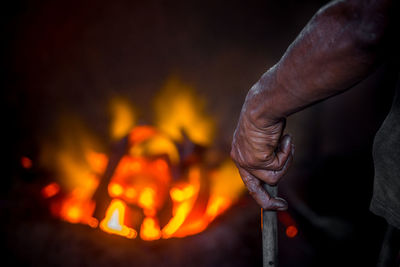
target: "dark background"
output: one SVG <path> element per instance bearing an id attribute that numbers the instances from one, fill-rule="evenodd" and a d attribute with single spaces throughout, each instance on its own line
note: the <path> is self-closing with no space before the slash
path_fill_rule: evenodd
<path id="1" fill-rule="evenodd" d="M 1 229 L 4 260 L 8 265 L 43 266 L 158 266 L 261 266 L 261 247 L 258 206 L 247 196 L 201 235 L 177 240 L 165 240 L 152 244 L 112 237 L 85 227 L 57 221 L 50 218 L 37 193 L 48 180 L 44 170 L 35 164 L 43 142 L 55 138 L 55 126 L 62 115 L 68 113 L 78 115 L 89 129 L 95 132 L 105 147 L 109 147 L 107 102 L 113 95 L 122 95 L 136 105 L 142 122 L 151 122 L 149 103 L 171 74 L 194 86 L 207 100 L 208 111 L 218 120 L 216 146 L 228 153 L 232 135 L 246 92 L 261 75 L 276 62 L 309 19 L 326 1 L 261 1 L 256 0 L 244 1 L 63 1 L 15 1 L 2 6 L 2 60 L 3 170 L 1 192 Z M 280 266 L 374 266 L 385 228 L 384 220 L 373 215 L 368 210 L 373 182 L 372 147 L 373 137 L 389 109 L 397 75 L 391 62 L 386 62 L 370 77 L 352 90 L 308 109 L 289 118 L 287 131 L 292 133 L 296 146 L 296 158 L 291 171 L 282 183 L 281 194 L 289 200 L 291 214 L 298 224 L 299 236 L 289 240 L 280 228 Z M 29 171 L 20 168 L 20 158 L 25 155 L 33 159 L 34 165 Z"/>

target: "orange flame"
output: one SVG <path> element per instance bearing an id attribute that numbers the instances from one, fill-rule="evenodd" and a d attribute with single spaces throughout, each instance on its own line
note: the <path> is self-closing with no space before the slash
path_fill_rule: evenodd
<path id="1" fill-rule="evenodd" d="M 93 171 L 94 172 L 98 174 L 102 174 L 105 170 L 107 166 L 108 162 L 108 159 L 106 155 L 101 153 L 99 153 L 92 151 L 88 151 L 86 155 L 86 159 L 88 162 L 88 163 Z"/>
<path id="2" fill-rule="evenodd" d="M 54 209 L 53 213 L 57 214 L 62 219 L 71 223 L 79 223 L 86 224 L 92 227 L 97 227 L 97 219 L 93 218 L 92 215 L 95 207 L 95 203 L 91 200 L 87 198 L 84 191 L 79 189 L 75 189 L 61 201 L 60 205 L 60 209 Z"/>

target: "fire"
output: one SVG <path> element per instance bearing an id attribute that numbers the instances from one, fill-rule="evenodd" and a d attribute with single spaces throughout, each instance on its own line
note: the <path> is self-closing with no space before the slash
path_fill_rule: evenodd
<path id="1" fill-rule="evenodd" d="M 126 205 L 123 201 L 119 200 L 113 200 L 108 208 L 106 212 L 105 218 L 100 222 L 100 228 L 104 231 L 108 233 L 119 235 L 132 239 L 137 237 L 137 233 L 134 229 L 129 227 L 124 224 L 125 217 Z"/>
<path id="2" fill-rule="evenodd" d="M 171 199 L 177 202 L 181 202 L 188 199 L 189 198 L 194 195 L 194 187 L 193 185 L 189 185 L 182 189 L 176 188 L 172 188 L 170 191 Z"/>
<path id="3" fill-rule="evenodd" d="M 204 112 L 205 106 L 205 101 L 197 95 L 192 87 L 182 82 L 174 76 L 168 80 L 166 84 L 154 101 L 155 110 L 156 124 L 160 130 L 164 132 L 174 140 L 178 140 L 179 141 L 183 139 L 182 132 L 183 130 L 195 144 L 208 145 L 212 142 L 214 133 L 214 120 Z"/>
<path id="4" fill-rule="evenodd" d="M 209 205 L 207 206 L 206 215 L 207 216 L 209 221 L 213 220 L 213 219 L 224 211 L 230 206 L 231 202 L 231 201 L 225 198 L 221 197 L 213 197 L 215 198 L 211 198 L 209 202 Z"/>
<path id="5" fill-rule="evenodd" d="M 102 231 L 132 239 L 138 236 L 143 240 L 150 241 L 159 239 L 178 238 L 196 234 L 206 229 L 214 219 L 234 204 L 245 189 L 234 164 L 227 155 L 225 161 L 213 163 L 211 168 L 206 164 L 204 151 L 213 143 L 215 121 L 205 112 L 205 101 L 196 94 L 193 88 L 174 78 L 169 80 L 154 100 L 155 126 L 135 125 L 137 118 L 131 105 L 124 99 L 119 97 L 112 99 L 110 106 L 111 115 L 110 138 L 119 144 L 126 144 L 126 148 L 120 148 L 123 153 L 111 151 L 107 157 L 91 133 L 76 119 L 62 121 L 62 138 L 58 144 L 45 144 L 41 161 L 55 173 L 59 180 L 44 187 L 40 194 L 49 201 L 52 214 L 68 222 L 85 224 L 95 228 L 99 227 Z M 104 207 L 99 216 L 97 209 Z M 170 218 L 161 219 L 170 213 Z"/>
<path id="6" fill-rule="evenodd" d="M 158 239 L 161 237 L 161 233 L 159 224 L 156 218 L 146 217 L 143 221 L 142 226 L 141 224 L 140 235 L 141 239 L 149 241 Z"/>
<path id="7" fill-rule="evenodd" d="M 111 183 L 113 184 L 110 184 L 108 190 L 111 197 L 118 197 L 122 195 L 124 191 L 123 187 L 120 185 L 115 183 Z"/>
<path id="8" fill-rule="evenodd" d="M 182 225 L 190 211 L 192 205 L 188 202 L 184 202 L 176 206 L 173 217 L 169 222 L 162 230 L 163 238 L 168 238 L 172 236 L 179 228 Z"/>
<path id="9" fill-rule="evenodd" d="M 50 198 L 54 196 L 59 193 L 60 189 L 60 187 L 57 183 L 53 182 L 42 188 L 41 193 L 41 195 L 45 198 Z"/>
<path id="10" fill-rule="evenodd" d="M 105 170 L 107 166 L 108 162 L 108 159 L 106 155 L 101 153 L 97 153 L 93 151 L 88 151 L 86 154 L 86 159 L 93 172 L 98 174 L 102 174 Z"/>
<path id="11" fill-rule="evenodd" d="M 123 137 L 128 134 L 135 124 L 136 118 L 132 107 L 129 102 L 125 99 L 121 98 L 113 98 L 110 103 L 111 121 L 110 134 L 112 139 L 117 140 Z"/>
<path id="12" fill-rule="evenodd" d="M 151 188 L 145 188 L 141 193 L 139 198 L 138 205 L 143 208 L 146 209 L 152 209 L 154 208 L 155 200 L 155 191 Z"/>
<path id="13" fill-rule="evenodd" d="M 130 200 L 133 201 L 135 198 L 137 194 L 135 188 L 131 187 L 130 187 L 126 189 L 125 193 L 125 197 Z"/>
<path id="14" fill-rule="evenodd" d="M 93 212 L 95 207 L 95 203 L 89 199 L 87 199 L 85 193 L 79 189 L 75 189 L 63 199 L 60 205 L 60 208 L 57 207 L 59 203 L 55 202 L 53 206 L 53 214 L 57 214 L 61 218 L 71 223 L 81 223 L 86 224 L 93 227 L 93 225 L 97 224 L 97 220 L 91 216 Z"/>

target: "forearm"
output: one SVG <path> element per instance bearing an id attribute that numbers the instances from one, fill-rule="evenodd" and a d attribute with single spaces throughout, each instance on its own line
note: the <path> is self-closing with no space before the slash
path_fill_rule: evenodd
<path id="1" fill-rule="evenodd" d="M 244 107 L 244 111 L 249 113 L 249 118 L 259 127 L 267 126 L 314 103 L 344 91 L 369 75 L 382 57 L 385 37 L 389 20 L 390 0 L 362 1 L 337 1 L 327 5 L 316 14 L 288 49 L 285 54 L 277 64 L 262 76 L 260 80 L 249 91 Z"/>

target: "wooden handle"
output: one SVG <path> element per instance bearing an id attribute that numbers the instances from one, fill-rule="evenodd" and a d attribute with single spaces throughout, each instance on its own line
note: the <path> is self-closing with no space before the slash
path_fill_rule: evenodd
<path id="1" fill-rule="evenodd" d="M 277 237 L 278 239 L 277 232 L 277 211 L 270 211 L 262 210 L 262 233 L 263 255 L 263 267 L 278 267 L 278 242 Z M 269 193 L 271 197 L 277 197 L 277 186 L 270 186 L 264 183 L 264 189 Z"/>

